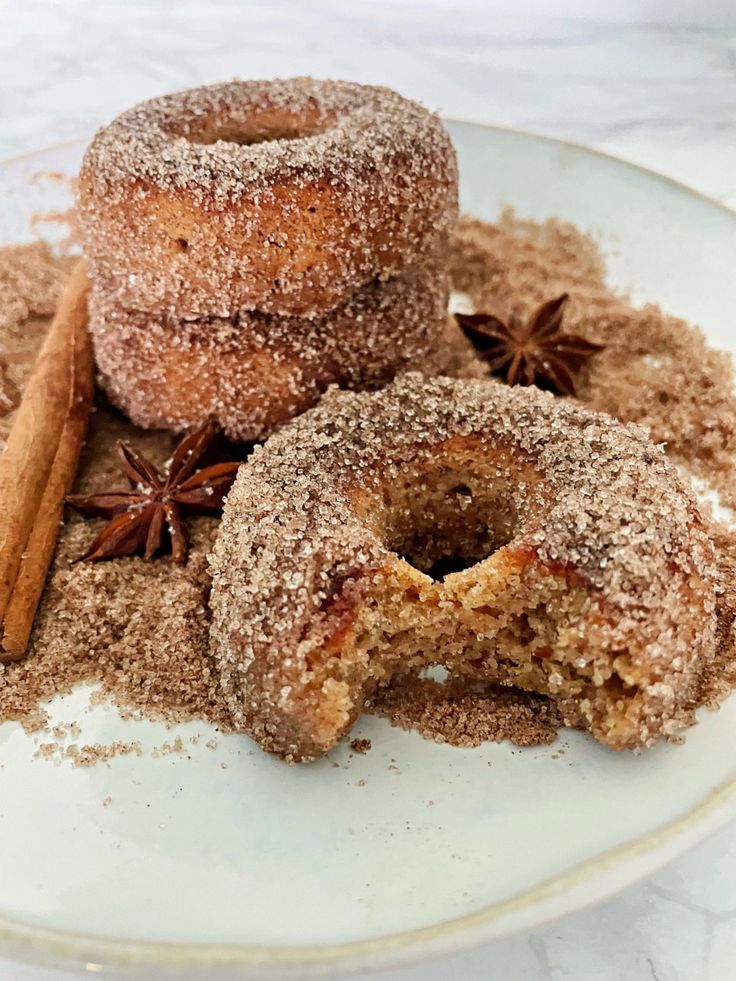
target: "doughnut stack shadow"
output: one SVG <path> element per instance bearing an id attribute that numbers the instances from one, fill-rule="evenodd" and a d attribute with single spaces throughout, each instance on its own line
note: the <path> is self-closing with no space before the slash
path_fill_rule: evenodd
<path id="1" fill-rule="evenodd" d="M 444 255 L 458 209 L 457 163 L 451 141 L 437 115 L 385 88 L 300 78 L 291 80 L 230 82 L 157 98 L 130 109 L 97 133 L 84 157 L 80 175 L 79 207 L 91 284 L 90 323 L 102 383 L 112 401 L 140 426 L 184 430 L 212 417 L 233 440 L 256 440 L 317 402 L 329 384 L 361 389 L 378 387 L 409 368 L 435 374 L 443 365 L 449 288 Z"/>

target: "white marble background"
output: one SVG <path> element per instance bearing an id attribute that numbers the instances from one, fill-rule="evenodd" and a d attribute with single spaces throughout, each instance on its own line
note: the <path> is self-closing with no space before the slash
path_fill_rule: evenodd
<path id="1" fill-rule="evenodd" d="M 56 142 L 84 136 L 137 99 L 178 88 L 233 76 L 252 77 L 308 73 L 389 84 L 450 115 L 525 129 L 588 144 L 660 171 L 736 208 L 736 0 L 426 0 L 422 3 L 405 0 L 149 0 L 0 0 L 0 159 Z M 657 875 L 596 908 L 464 956 L 382 975 L 395 981 L 615 981 L 729 981 L 736 976 L 736 827 L 730 827 Z M 0 963 L 1 981 L 66 981 L 69 975 Z"/>

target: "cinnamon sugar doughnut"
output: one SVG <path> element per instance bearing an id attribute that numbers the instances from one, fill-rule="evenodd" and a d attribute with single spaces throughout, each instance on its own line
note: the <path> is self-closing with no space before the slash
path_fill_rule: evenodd
<path id="1" fill-rule="evenodd" d="M 378 393 L 330 392 L 319 405 L 277 433 L 243 465 L 227 502 L 212 559 L 212 648 L 234 720 L 264 748 L 295 762 L 323 755 L 350 728 L 369 693 L 395 674 L 438 661 L 455 673 L 542 693 L 554 699 L 567 723 L 588 729 L 594 737 L 613 749 L 642 747 L 688 723 L 696 681 L 715 649 L 714 556 L 696 502 L 660 449 L 642 431 L 534 389 L 508 388 L 492 381 L 430 379 L 409 373 Z M 441 576 L 452 560 L 468 567 Z"/>
<path id="2" fill-rule="evenodd" d="M 123 308 L 161 313 L 182 318 L 231 317 L 244 308 L 285 315 L 312 315 L 343 303 L 349 294 L 377 277 L 385 278 L 426 262 L 446 241 L 457 217 L 457 165 L 452 144 L 438 117 L 389 89 L 345 82 L 298 79 L 267 81 L 234 81 L 156 98 L 128 110 L 97 133 L 85 155 L 80 174 L 79 201 L 86 253 L 92 279 Z"/>
<path id="3" fill-rule="evenodd" d="M 408 367 L 423 368 L 433 373 L 445 346 L 447 317 L 448 279 L 436 266 L 365 286 L 339 307 L 314 319 L 281 317 L 245 310 L 236 318 L 189 321 L 124 310 L 95 288 L 90 298 L 90 325 L 101 382 L 113 402 L 141 427 L 185 430 L 213 418 L 233 440 L 260 440 L 282 422 L 312 406 L 331 382 L 353 387 L 376 387 Z"/>

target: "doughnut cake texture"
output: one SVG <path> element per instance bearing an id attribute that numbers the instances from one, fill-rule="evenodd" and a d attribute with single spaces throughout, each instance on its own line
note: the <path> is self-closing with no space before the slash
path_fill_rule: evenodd
<path id="1" fill-rule="evenodd" d="M 643 432 L 534 389 L 508 388 L 492 381 L 429 379 L 410 372 L 375 394 L 330 391 L 320 404 L 279 431 L 244 464 L 228 499 L 212 559 L 212 648 L 235 722 L 264 748 L 295 762 L 325 754 L 349 729 L 369 694 L 395 674 L 439 662 L 454 673 L 543 693 L 554 699 L 567 723 L 588 729 L 596 739 L 615 749 L 643 747 L 687 724 L 698 679 L 715 649 L 714 555 L 695 500 L 661 450 Z"/>
<path id="2" fill-rule="evenodd" d="M 151 312 L 179 318 L 230 317 L 247 308 L 280 315 L 311 316 L 341 304 L 352 293 L 379 276 L 382 280 L 423 264 L 442 249 L 457 218 L 457 168 L 454 150 L 439 117 L 388 89 L 345 82 L 300 78 L 270 81 L 235 81 L 151 99 L 127 111 L 97 133 L 84 157 L 79 180 L 79 209 L 91 279 L 123 309 Z"/>
<path id="3" fill-rule="evenodd" d="M 112 402 L 127 413 L 135 424 L 148 428 L 184 430 L 214 419 L 230 439 L 247 441 L 262 439 L 284 421 L 314 405 L 331 382 L 346 387 L 375 388 L 411 367 L 436 374 L 440 353 L 446 350 L 448 277 L 437 265 L 404 273 L 386 282 L 372 281 L 331 312 L 312 318 L 280 317 L 244 309 L 237 317 L 190 321 L 124 310 L 95 288 L 90 297 L 90 325 L 101 382 Z"/>

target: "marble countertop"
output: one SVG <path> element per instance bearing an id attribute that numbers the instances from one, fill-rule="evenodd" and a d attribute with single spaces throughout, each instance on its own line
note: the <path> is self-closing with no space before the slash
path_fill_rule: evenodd
<path id="1" fill-rule="evenodd" d="M 736 7 L 731 0 L 508 0 L 427 0 L 423 3 L 325 0 L 125 0 L 28 0 L 0 5 L 0 159 L 91 133 L 95 127 L 137 100 L 166 91 L 234 76 L 259 77 L 305 73 L 385 83 L 452 116 L 523 129 L 583 143 L 659 171 L 736 208 Z M 381 975 L 384 981 L 438 981 L 453 977 L 476 981 L 725 981 L 733 977 L 736 957 L 736 826 L 731 826 L 646 881 L 595 908 L 463 956 Z M 72 975 L 0 963 L 3 981 L 64 981 Z"/>

